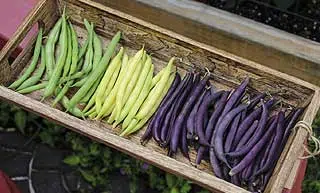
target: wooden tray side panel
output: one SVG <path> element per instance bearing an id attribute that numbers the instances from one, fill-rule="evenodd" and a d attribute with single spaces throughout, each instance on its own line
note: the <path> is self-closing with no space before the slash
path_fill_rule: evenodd
<path id="1" fill-rule="evenodd" d="M 169 32 L 163 33 L 158 32 L 152 29 L 148 26 L 144 26 L 131 21 L 132 17 L 113 10 L 114 12 L 107 12 L 103 6 L 97 8 L 92 6 L 84 0 L 77 1 L 71 0 L 61 1 L 61 5 L 66 6 L 72 21 L 76 23 L 81 24 L 84 18 L 95 23 L 97 31 L 102 35 L 110 38 L 118 31 L 122 31 L 122 39 L 121 43 L 126 46 L 136 49 L 140 49 L 144 45 L 146 50 L 155 57 L 163 61 L 167 61 L 174 56 L 178 58 L 180 62 L 176 62 L 177 66 L 186 70 L 196 69 L 205 73 L 205 68 L 209 69 L 212 75 L 212 80 L 226 85 L 230 87 L 234 87 L 240 83 L 246 76 L 250 76 L 252 81 L 250 85 L 252 90 L 267 91 L 290 104 L 295 106 L 304 102 L 309 97 L 312 92 L 311 90 L 275 75 L 267 73 L 262 69 L 258 69 L 243 63 L 238 62 L 230 58 L 200 48 L 196 46 L 174 38 Z"/>
<path id="2" fill-rule="evenodd" d="M 10 66 L 8 59 L 13 51 L 17 48 L 26 35 L 36 23 L 38 26 L 44 28 L 44 34 L 47 34 L 54 24 L 56 20 L 58 15 L 56 11 L 57 6 L 55 1 L 49 0 L 41 0 L 31 11 L 17 30 L 1 51 L 0 54 L 0 62 L 1 66 L 0 73 L 0 83 L 6 85 L 14 78 L 18 75 L 32 57 L 33 51 L 36 35 L 31 39 L 25 48 L 18 56 Z"/>

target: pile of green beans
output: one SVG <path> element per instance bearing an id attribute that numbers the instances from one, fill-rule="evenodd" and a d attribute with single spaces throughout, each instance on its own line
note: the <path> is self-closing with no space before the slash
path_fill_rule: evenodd
<path id="1" fill-rule="evenodd" d="M 143 47 L 132 56 L 128 56 L 123 46 L 115 54 L 117 45 L 121 37 L 121 33 L 117 32 L 104 50 L 99 36 L 95 32 L 93 24 L 84 19 L 84 25 L 87 31 L 87 38 L 82 45 L 78 43 L 78 38 L 75 29 L 64 12 L 47 36 L 46 41 L 42 41 L 43 37 L 43 30 L 40 28 L 36 42 L 33 57 L 30 64 L 19 78 L 8 87 L 22 94 L 27 94 L 39 90 L 43 90 L 42 100 L 48 99 L 53 101 L 52 106 L 59 104 L 68 112 L 80 118 L 87 118 L 95 120 L 104 120 L 115 127 L 121 124 L 121 136 L 125 136 L 133 133 L 142 128 L 156 111 L 171 85 L 176 75 L 175 70 L 173 66 L 174 58 L 170 60 L 167 66 L 154 76 L 154 67 L 151 56 L 146 51 Z"/>

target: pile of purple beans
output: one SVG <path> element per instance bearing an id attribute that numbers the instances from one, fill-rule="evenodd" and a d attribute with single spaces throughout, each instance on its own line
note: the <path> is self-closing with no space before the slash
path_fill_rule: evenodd
<path id="1" fill-rule="evenodd" d="M 183 155 L 190 160 L 189 153 L 189 148 L 193 147 L 197 150 L 196 165 L 200 164 L 202 160 L 209 160 L 213 169 L 215 175 L 220 178 L 247 189 L 253 192 L 261 192 L 264 190 L 289 136 L 293 127 L 303 112 L 304 108 L 297 108 L 290 111 L 281 107 L 277 107 L 277 101 L 265 93 L 260 93 L 252 97 L 245 93 L 250 78 L 246 78 L 233 92 L 229 91 L 217 91 L 209 82 L 209 75 L 201 79 L 200 74 L 188 73 L 181 81 L 181 77 L 178 73 L 171 87 L 154 116 L 150 122 L 148 127 L 141 139 L 141 143 L 145 144 L 148 140 L 152 138 L 162 147 L 168 149 L 168 155 L 173 156 L 180 149 Z"/>

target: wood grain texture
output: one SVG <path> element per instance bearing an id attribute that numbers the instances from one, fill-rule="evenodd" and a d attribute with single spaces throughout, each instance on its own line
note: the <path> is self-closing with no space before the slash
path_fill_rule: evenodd
<path id="1" fill-rule="evenodd" d="M 138 50 L 144 45 L 146 50 L 153 55 L 153 62 L 157 71 L 165 66 L 170 57 L 175 56 L 179 59 L 176 63 L 179 73 L 184 74 L 191 69 L 205 73 L 204 67 L 211 71 L 211 83 L 220 89 L 227 89 L 234 88 L 247 76 L 251 77 L 248 92 L 269 91 L 274 97 L 283 101 L 284 106 L 289 105 L 297 106 L 303 104 L 307 101 L 312 100 L 304 116 L 305 121 L 312 121 L 315 115 L 314 111 L 320 107 L 316 99 L 319 99 L 319 87 L 294 77 L 208 45 L 201 43 L 127 14 L 88 0 L 60 0 L 56 2 L 52 0 L 46 0 L 52 9 L 61 11 L 64 6 L 74 26 L 81 43 L 87 37 L 82 22 L 84 18 L 95 23 L 96 29 L 104 45 L 107 45 L 113 35 L 118 31 L 122 31 L 122 38 L 120 43 L 131 54 Z M 140 145 L 139 140 L 145 129 L 144 128 L 129 139 L 122 138 L 117 135 L 119 128 L 111 129 L 110 125 L 104 123 L 78 119 L 63 112 L 50 107 L 52 101 L 46 100 L 41 103 L 39 101 L 42 95 L 42 90 L 24 96 L 0 86 L 0 98 L 19 105 L 28 110 L 36 113 L 59 124 L 63 125 L 73 130 L 137 158 L 144 160 L 169 172 L 185 177 L 214 192 L 248 192 L 213 176 L 208 163 L 204 162 L 196 169 L 179 153 L 174 159 L 166 157 L 166 152 L 153 142 L 148 143 L 146 147 Z M 305 139 L 306 134 L 300 129 L 295 136 L 291 136 L 287 145 L 279 161 L 276 169 L 268 187 L 278 193 L 283 186 L 297 156 L 296 149 L 301 149 L 303 141 L 300 139 Z M 24 52 L 25 58 L 21 57 L 16 63 L 17 68 L 13 68 L 16 74 L 22 73 L 20 69 L 28 64 L 34 41 L 31 41 Z M 39 18 L 46 22 L 47 27 L 53 25 L 58 17 L 51 17 L 46 13 Z M 195 151 L 191 151 L 191 158 L 194 159 L 196 155 Z"/>
<path id="2" fill-rule="evenodd" d="M 161 1 L 153 0 L 140 0 L 136 1 L 126 0 L 93 0 L 95 1 L 122 11 L 144 20 L 163 27 L 193 39 L 251 60 L 280 71 L 300 78 L 318 85 L 320 85 L 320 58 L 318 54 L 320 48 L 319 43 L 314 42 L 260 23 L 199 3 L 188 0 L 165 0 Z"/>

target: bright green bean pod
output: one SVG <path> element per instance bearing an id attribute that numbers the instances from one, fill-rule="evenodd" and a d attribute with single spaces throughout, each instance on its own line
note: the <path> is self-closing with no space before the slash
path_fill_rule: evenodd
<path id="1" fill-rule="evenodd" d="M 68 90 L 70 86 L 73 82 L 74 81 L 70 81 L 66 83 L 60 91 L 59 91 L 54 100 L 52 106 L 53 107 L 64 97 Z"/>
<path id="2" fill-rule="evenodd" d="M 136 124 L 130 124 L 128 128 L 123 132 L 119 135 L 122 136 L 123 136 L 131 134 L 137 131 L 143 127 L 148 121 L 156 111 L 158 108 L 161 102 L 165 96 L 171 86 L 172 83 L 175 77 L 175 74 L 171 74 L 167 83 L 162 91 L 160 96 L 158 100 L 156 101 L 154 105 L 146 116 L 142 119 Z M 135 120 L 137 119 L 132 119 Z"/>
<path id="3" fill-rule="evenodd" d="M 144 64 L 146 59 L 146 52 L 144 51 L 143 57 L 142 57 L 137 66 L 134 72 L 131 76 L 132 76 L 131 79 L 128 84 L 126 88 L 125 94 L 124 95 L 122 104 L 124 104 L 118 113 L 117 108 L 113 109 L 113 111 L 111 115 L 108 120 L 108 123 L 111 124 L 118 116 L 118 120 L 119 119 L 121 112 L 121 111 L 123 108 L 123 107 L 127 101 L 133 89 L 134 88 L 139 77 Z"/>
<path id="4" fill-rule="evenodd" d="M 90 119 L 94 119 L 97 115 L 97 112 L 95 111 L 88 116 Z"/>
<path id="5" fill-rule="evenodd" d="M 128 100 L 125 104 L 124 108 L 122 110 L 119 118 L 117 119 L 116 117 L 116 121 L 115 125 L 119 124 L 122 120 L 124 120 L 136 102 L 139 96 L 148 77 L 149 76 L 153 77 L 152 76 L 153 70 L 154 68 L 152 64 L 152 61 L 150 56 L 147 56 L 147 61 L 146 59 L 145 65 L 142 71 L 138 81 Z"/>
<path id="6" fill-rule="evenodd" d="M 94 32 L 93 25 L 90 25 L 85 19 L 85 23 L 84 21 L 86 27 L 89 32 L 89 41 L 87 51 L 85 56 L 85 60 L 83 66 L 82 71 L 86 74 L 90 72 L 92 68 L 93 56 L 94 52 L 93 54 L 93 34 Z"/>
<path id="7" fill-rule="evenodd" d="M 75 107 L 69 111 L 71 114 L 77 117 L 85 119 L 84 118 L 84 116 L 80 109 L 76 107 Z M 63 106 L 65 109 L 68 108 L 69 103 L 69 99 L 65 96 L 63 96 L 61 102 Z"/>
<path id="8" fill-rule="evenodd" d="M 90 99 L 88 103 L 85 108 L 84 108 L 82 112 L 84 113 L 88 111 L 90 108 L 94 106 L 95 102 L 96 91 Z M 95 107 L 94 108 L 95 110 Z"/>
<path id="9" fill-rule="evenodd" d="M 45 60 L 45 48 L 43 45 L 41 48 L 41 61 L 40 65 L 38 69 L 34 74 L 34 75 L 29 78 L 22 83 L 17 89 L 17 90 L 21 90 L 30 86 L 32 86 L 36 84 L 41 78 L 45 70 L 45 65 L 46 67 Z"/>
<path id="10" fill-rule="evenodd" d="M 86 76 L 84 77 L 72 85 L 71 87 L 80 87 L 84 85 L 84 84 L 88 78 L 88 76 Z"/>
<path id="11" fill-rule="evenodd" d="M 69 75 L 71 75 L 75 73 L 77 69 L 78 57 L 79 48 L 78 47 L 78 41 L 76 33 L 71 23 L 69 21 L 69 28 L 71 32 L 72 51 L 71 62 L 70 68 Z"/>
<path id="12" fill-rule="evenodd" d="M 93 48 L 94 52 L 93 59 L 93 68 L 96 68 L 100 61 L 102 57 L 102 45 L 100 40 L 98 36 L 94 31 L 93 33 Z"/>
<path id="13" fill-rule="evenodd" d="M 32 60 L 30 64 L 26 70 L 20 78 L 11 84 L 8 88 L 13 89 L 17 88 L 18 87 L 28 78 L 29 78 L 32 73 L 35 69 L 37 65 L 40 54 L 41 48 L 42 39 L 42 35 L 43 31 L 40 27 L 36 42 L 33 55 Z"/>
<path id="14" fill-rule="evenodd" d="M 90 99 L 91 97 L 95 92 L 101 81 L 102 76 L 98 78 L 98 79 L 90 89 L 86 95 L 81 99 L 80 103 L 87 103 Z"/>
<path id="15" fill-rule="evenodd" d="M 89 43 L 89 38 L 87 38 L 84 43 L 81 47 L 78 54 L 78 64 L 82 58 L 83 60 L 83 57 L 85 54 L 87 50 Z"/>
<path id="16" fill-rule="evenodd" d="M 121 37 L 121 33 L 119 32 L 117 32 L 117 33 L 113 38 L 109 44 L 107 49 L 97 67 L 98 68 L 93 69 L 93 70 L 86 82 L 75 94 L 70 100 L 69 107 L 68 109 L 72 109 L 83 97 L 89 90 L 94 83 L 97 78 L 105 71 L 107 67 L 111 57 L 115 49 L 117 44 L 119 41 Z"/>
<path id="17" fill-rule="evenodd" d="M 153 65 L 145 81 L 142 89 L 137 99 L 123 122 L 122 128 L 127 128 L 130 123 L 133 119 L 136 114 L 143 103 L 144 101 L 147 97 L 152 87 L 151 86 L 153 74 L 153 69 L 154 71 Z"/>
<path id="18" fill-rule="evenodd" d="M 143 48 L 137 52 L 132 60 L 128 65 L 128 68 L 126 74 L 123 79 L 119 87 L 119 90 L 116 97 L 116 105 L 115 107 L 116 115 L 120 114 L 123 106 L 124 93 L 125 93 L 127 86 L 131 78 L 131 76 L 134 72 L 138 65 L 140 61 L 143 56 L 144 52 L 144 48 Z"/>
<path id="19" fill-rule="evenodd" d="M 121 60 L 123 53 L 124 50 L 121 46 L 121 48 L 117 55 L 111 60 L 110 64 L 105 72 L 102 80 L 97 89 L 97 93 L 95 97 L 95 104 L 97 112 L 100 112 L 104 98 L 103 98 L 106 88 L 108 85 L 113 74 L 116 70 L 116 69 L 120 69 L 121 64 Z"/>
<path id="20" fill-rule="evenodd" d="M 60 31 L 62 23 L 62 16 L 57 22 L 53 28 L 50 32 L 46 45 L 46 50 L 45 48 L 46 54 L 46 70 L 47 78 L 50 78 L 53 72 L 55 61 L 54 57 L 55 49 L 55 44 L 59 36 Z"/>
<path id="21" fill-rule="evenodd" d="M 157 101 L 158 101 L 161 94 L 167 83 L 170 76 L 171 71 L 175 58 L 173 57 L 169 62 L 167 66 L 165 67 L 166 69 L 161 78 L 157 84 L 153 89 L 154 89 L 153 93 L 148 95 L 145 102 L 142 105 L 139 111 L 136 116 L 136 117 L 138 120 L 142 119 L 147 116 Z"/>
<path id="22" fill-rule="evenodd" d="M 71 31 L 69 27 L 69 25 L 67 25 L 67 54 L 63 68 L 63 71 L 61 79 L 62 79 L 62 80 L 66 78 L 69 73 L 70 68 L 71 64 L 72 56 L 72 46 Z"/>
<path id="23" fill-rule="evenodd" d="M 51 96 L 54 92 L 59 82 L 60 76 L 62 72 L 65 62 L 67 54 L 67 47 L 68 49 L 67 40 L 68 40 L 67 35 L 67 26 L 66 22 L 65 15 L 63 15 L 61 34 L 62 42 L 61 47 L 61 52 L 60 52 L 58 60 L 51 77 L 50 78 L 47 87 L 46 87 L 44 92 L 43 99 L 42 100 L 47 97 Z"/>
<path id="24" fill-rule="evenodd" d="M 17 92 L 21 94 L 25 94 L 29 93 L 42 89 L 46 87 L 48 83 L 47 81 L 40 83 L 36 85 L 31 86 L 20 90 L 18 91 Z"/>

